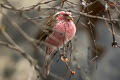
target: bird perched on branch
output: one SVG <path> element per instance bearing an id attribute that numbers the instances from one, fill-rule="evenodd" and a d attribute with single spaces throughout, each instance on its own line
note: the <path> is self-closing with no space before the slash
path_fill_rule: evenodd
<path id="1" fill-rule="evenodd" d="M 58 12 L 50 18 L 49 19 L 51 20 L 48 20 L 47 24 L 49 27 L 49 29 L 48 29 L 39 35 L 41 35 L 39 38 L 39 40 L 43 40 L 45 41 L 46 49 L 46 56 L 48 56 L 52 55 L 55 49 L 58 48 L 64 44 L 65 44 L 72 39 L 75 35 L 76 31 L 76 27 L 73 21 L 72 15 L 71 12 L 61 11 L 59 12 Z M 46 67 L 50 67 L 49 66 L 48 64 L 50 64 L 49 62 L 49 59 L 47 59 L 48 62 L 46 63 L 48 66 Z M 49 75 L 49 70 L 47 72 Z M 45 33 L 46 31 L 46 35 Z"/>
<path id="2" fill-rule="evenodd" d="M 76 27 L 73 21 L 72 15 L 71 12 L 59 11 L 61 12 L 57 12 L 56 14 L 49 18 L 51 20 L 48 20 L 47 25 L 50 27 L 43 31 L 45 32 L 41 33 L 40 32 L 39 39 L 40 40 L 44 40 L 46 45 L 46 54 L 47 54 L 51 55 L 56 47 L 57 48 L 58 48 L 72 39 L 75 35 L 76 31 Z"/>

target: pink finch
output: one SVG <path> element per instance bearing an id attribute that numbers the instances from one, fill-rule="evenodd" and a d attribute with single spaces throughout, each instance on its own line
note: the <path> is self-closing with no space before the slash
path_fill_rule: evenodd
<path id="1" fill-rule="evenodd" d="M 72 16 L 70 12 L 61 11 L 55 14 L 56 18 L 56 22 L 57 21 L 55 26 L 53 28 L 54 31 L 51 33 L 53 34 L 51 34 L 47 37 L 45 41 L 46 45 L 46 51 L 47 49 L 46 54 L 47 54 L 51 55 L 56 47 L 57 48 L 58 48 L 72 39 L 75 35 L 76 31 L 76 27 L 73 21 Z"/>
<path id="2" fill-rule="evenodd" d="M 72 16 L 70 12 L 61 11 L 57 13 L 49 18 L 48 19 L 47 25 L 53 30 L 46 29 L 43 33 L 42 31 L 37 38 L 39 38 L 39 40 L 45 40 L 46 52 L 45 60 L 45 64 L 44 66 L 46 69 L 45 73 L 49 74 L 50 66 L 51 62 L 52 63 L 50 59 L 50 55 L 52 55 L 52 54 L 55 49 L 60 47 L 64 44 L 65 44 L 72 39 L 75 35 L 76 31 L 76 27 L 73 21 L 73 20 Z"/>
<path id="3" fill-rule="evenodd" d="M 73 21 L 72 16 L 70 12 L 61 11 L 55 14 L 56 18 L 56 23 L 54 27 L 53 28 L 54 31 L 47 37 L 45 41 L 46 45 L 46 57 L 45 66 L 47 71 L 46 72 L 48 75 L 50 71 L 50 65 L 52 62 L 51 63 L 49 55 L 51 55 L 55 49 L 56 48 L 58 48 L 72 39 L 75 35 L 76 31 L 76 27 Z"/>

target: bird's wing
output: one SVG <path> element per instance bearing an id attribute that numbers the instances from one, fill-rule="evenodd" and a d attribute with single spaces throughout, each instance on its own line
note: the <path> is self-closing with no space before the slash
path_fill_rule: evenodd
<path id="1" fill-rule="evenodd" d="M 41 31 L 40 30 L 39 35 L 38 33 L 36 39 L 40 41 L 44 41 L 47 37 L 48 36 L 53 32 L 53 31 L 49 29 L 45 29 Z"/>
<path id="2" fill-rule="evenodd" d="M 45 19 L 45 24 L 44 22 L 45 26 L 45 29 L 40 31 L 37 35 L 36 38 L 36 39 L 40 41 L 43 41 L 54 31 L 52 30 L 54 26 L 55 26 L 57 21 L 56 20 L 54 16 L 52 16 L 54 15 L 50 16 Z"/>

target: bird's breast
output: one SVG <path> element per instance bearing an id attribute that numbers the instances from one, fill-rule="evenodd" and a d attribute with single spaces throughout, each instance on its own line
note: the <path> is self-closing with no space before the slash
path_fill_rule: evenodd
<path id="1" fill-rule="evenodd" d="M 64 31 L 67 41 L 71 40 L 74 36 L 76 32 L 76 28 L 75 24 L 71 21 L 72 22 L 68 22 L 64 23 Z"/>
<path id="2" fill-rule="evenodd" d="M 67 42 L 73 38 L 76 32 L 76 28 L 74 23 L 72 22 L 59 22 L 59 24 L 58 22 L 54 28 L 55 31 L 46 39 L 46 42 L 49 44 L 57 47 L 62 45 Z"/>

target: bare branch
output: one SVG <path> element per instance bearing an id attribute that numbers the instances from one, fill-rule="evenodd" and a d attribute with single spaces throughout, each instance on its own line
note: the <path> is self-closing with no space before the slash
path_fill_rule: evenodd
<path id="1" fill-rule="evenodd" d="M 18 24 L 17 25 L 14 21 L 8 20 L 10 19 L 7 15 L 2 12 L 1 13 L 2 15 L 7 18 L 7 19 L 13 26 L 14 27 L 24 36 L 24 39 L 25 37 L 28 41 L 33 42 L 36 40 L 34 39 L 29 36 L 20 28 Z"/>
<path id="2" fill-rule="evenodd" d="M 103 20 L 108 21 L 110 21 L 110 19 L 103 17 L 90 15 L 86 13 L 73 10 L 65 9 L 58 8 L 54 7 L 53 8 L 51 7 L 47 8 L 41 8 L 41 10 L 59 10 L 57 11 L 61 10 L 65 10 L 66 12 L 66 10 L 70 11 L 75 14 L 80 15 L 91 18 Z M 19 12 L 23 11 L 22 12 L 27 10 L 21 9 L 15 9 L 8 7 L 3 4 L 1 4 L 1 8 L 2 6 L 3 8 L 15 11 L 21 11 Z M 116 19 L 111 19 L 111 21 L 115 21 L 118 22 L 120 20 Z M 31 8 L 28 10 L 33 10 Z"/>

